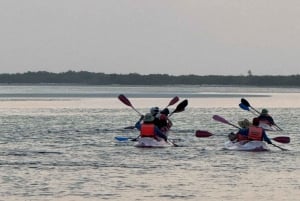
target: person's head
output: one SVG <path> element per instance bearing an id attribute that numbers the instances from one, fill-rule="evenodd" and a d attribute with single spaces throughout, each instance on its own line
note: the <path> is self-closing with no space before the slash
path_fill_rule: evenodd
<path id="1" fill-rule="evenodd" d="M 252 124 L 255 126 L 258 126 L 259 124 L 259 118 L 253 118 Z"/>
<path id="2" fill-rule="evenodd" d="M 154 118 L 152 114 L 151 113 L 147 113 L 146 115 L 145 113 L 144 120 L 143 118 L 144 123 L 150 123 L 154 121 Z"/>
<path id="3" fill-rule="evenodd" d="M 241 121 L 238 121 L 239 126 L 242 128 L 248 128 L 251 124 L 248 119 L 245 119 Z"/>
<path id="4" fill-rule="evenodd" d="M 150 110 L 150 112 L 153 116 L 157 114 L 158 112 L 159 114 L 159 107 L 152 107 Z"/>
<path id="5" fill-rule="evenodd" d="M 268 110 L 264 108 L 263 110 L 262 108 L 261 115 L 268 115 Z"/>

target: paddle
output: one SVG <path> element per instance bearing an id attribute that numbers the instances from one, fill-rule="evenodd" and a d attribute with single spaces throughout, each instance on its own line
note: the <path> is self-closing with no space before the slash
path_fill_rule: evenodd
<path id="1" fill-rule="evenodd" d="M 239 106 L 241 109 L 248 111 L 255 115 L 257 114 L 255 113 L 251 110 L 250 110 L 248 106 L 247 106 L 242 103 L 240 103 Z"/>
<path id="2" fill-rule="evenodd" d="M 277 145 L 273 144 L 270 145 L 274 145 L 272 146 L 276 147 L 282 150 L 283 151 L 288 151 L 288 149 L 285 149 Z"/>
<path id="3" fill-rule="evenodd" d="M 129 100 L 125 95 L 121 94 L 118 97 L 119 100 L 126 105 L 129 106 L 135 110 L 138 114 L 143 115 L 135 109 Z M 176 96 L 171 99 L 166 107 L 166 108 L 172 105 L 173 105 L 179 101 L 179 97 L 177 96 Z M 133 129 L 136 127 L 134 126 L 126 126 L 128 127 L 124 127 L 124 129 Z"/>
<path id="4" fill-rule="evenodd" d="M 232 126 L 240 129 L 240 127 L 233 124 L 229 122 L 225 119 L 222 117 L 218 115 L 213 115 L 213 119 L 222 123 L 224 123 Z"/>
<path id="5" fill-rule="evenodd" d="M 175 96 L 175 97 L 171 99 L 169 103 L 165 108 L 169 107 L 169 106 L 173 105 L 179 101 L 179 97 L 177 96 Z"/>
<path id="6" fill-rule="evenodd" d="M 120 136 L 116 136 L 115 139 L 119 141 L 129 141 L 127 140 L 136 141 L 139 137 L 139 136 L 135 138 L 125 137 Z"/>
<path id="7" fill-rule="evenodd" d="M 184 111 L 186 106 L 188 105 L 188 100 L 186 99 L 182 101 L 182 102 L 178 104 L 175 110 L 171 112 L 169 116 L 173 115 L 174 113 L 178 113 Z"/>
<path id="8" fill-rule="evenodd" d="M 128 99 L 125 95 L 121 94 L 118 96 L 118 98 L 119 100 L 126 105 L 130 107 L 134 110 L 141 116 L 143 115 L 138 111 L 135 109 L 135 108 Z"/>
<path id="9" fill-rule="evenodd" d="M 213 118 L 213 119 L 222 123 L 224 123 L 235 127 L 236 128 L 241 129 L 240 127 L 229 122 L 225 119 L 222 117 L 218 115 L 214 115 Z M 290 138 L 285 136 L 279 136 L 281 137 L 276 137 L 271 139 L 277 142 L 284 143 L 288 143 L 290 142 Z"/>
<path id="10" fill-rule="evenodd" d="M 241 101 L 242 104 L 253 109 L 253 110 L 259 114 L 261 113 L 258 111 L 250 105 L 250 104 L 246 99 L 242 98 Z"/>
<path id="11" fill-rule="evenodd" d="M 213 134 L 207 131 L 200 130 L 196 130 L 195 135 L 197 137 L 209 137 L 213 135 Z"/>
<path id="12" fill-rule="evenodd" d="M 261 113 L 250 105 L 250 104 L 246 99 L 242 98 L 241 101 L 242 104 L 240 106 L 241 108 L 246 110 L 250 111 L 249 108 L 249 107 L 251 108 L 260 115 Z M 274 125 L 274 126 L 278 128 L 279 130 L 283 131 L 283 129 L 279 127 L 275 122 Z M 246 108 L 247 106 L 248 108 L 248 109 Z M 251 112 L 254 114 L 252 111 Z"/>

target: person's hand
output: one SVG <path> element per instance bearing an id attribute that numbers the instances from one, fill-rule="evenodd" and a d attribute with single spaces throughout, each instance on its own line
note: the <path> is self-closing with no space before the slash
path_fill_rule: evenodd
<path id="1" fill-rule="evenodd" d="M 144 115 L 141 115 L 140 120 L 139 118 L 140 121 L 144 119 Z"/>

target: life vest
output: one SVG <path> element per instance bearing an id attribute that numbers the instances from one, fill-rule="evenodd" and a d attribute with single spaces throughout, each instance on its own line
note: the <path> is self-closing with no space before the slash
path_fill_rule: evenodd
<path id="1" fill-rule="evenodd" d="M 151 137 L 155 138 L 155 125 L 153 124 L 142 124 L 141 127 L 140 133 L 141 137 Z"/>
<path id="2" fill-rule="evenodd" d="M 248 140 L 248 137 L 239 133 L 237 133 L 237 141 L 244 141 Z"/>
<path id="3" fill-rule="evenodd" d="M 250 126 L 249 128 L 248 139 L 253 140 L 262 141 L 263 139 L 263 129 L 259 127 L 254 126 Z"/>

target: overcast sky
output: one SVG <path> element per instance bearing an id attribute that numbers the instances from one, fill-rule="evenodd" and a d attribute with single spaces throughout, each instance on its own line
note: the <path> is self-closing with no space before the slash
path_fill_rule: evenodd
<path id="1" fill-rule="evenodd" d="M 285 75 L 300 74 L 300 0 L 294 0 L 0 0 L 0 73 L 11 73 L 33 71 L 63 72 L 68 70 L 126 74 L 130 73 L 151 74 L 155 73 L 177 75 L 189 74 L 204 75 L 247 75 L 248 69 L 255 75 Z"/>

